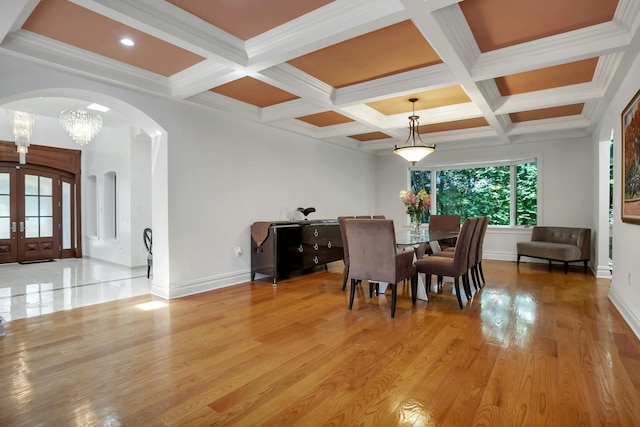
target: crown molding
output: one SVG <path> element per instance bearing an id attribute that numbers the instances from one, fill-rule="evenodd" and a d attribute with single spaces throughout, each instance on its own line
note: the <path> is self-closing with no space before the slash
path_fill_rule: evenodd
<path id="1" fill-rule="evenodd" d="M 481 54 L 472 71 L 474 80 L 485 80 L 502 76 L 580 60 L 617 52 L 627 46 L 629 42 L 629 33 L 619 25 L 612 22 L 609 22 L 549 37 Z"/>
<path id="2" fill-rule="evenodd" d="M 320 80 L 288 64 L 284 63 L 267 69 L 266 69 L 255 75 L 257 79 L 291 93 L 328 107 L 333 107 L 333 103 L 331 99 L 333 92 L 333 88 Z"/>
<path id="3" fill-rule="evenodd" d="M 246 74 L 230 68 L 210 60 L 204 60 L 184 70 L 169 77 L 173 96 L 180 98 L 186 98 L 208 90 L 242 77 Z"/>
<path id="4" fill-rule="evenodd" d="M 515 112 L 526 111 L 572 104 L 580 103 L 595 99 L 602 98 L 606 90 L 591 82 L 556 88 L 503 97 L 503 103 L 495 110 L 495 114 L 507 114 Z"/>
<path id="5" fill-rule="evenodd" d="M 377 79 L 335 90 L 334 101 L 336 106 L 347 106 L 359 103 L 370 102 L 385 98 L 391 95 L 395 96 L 423 91 L 431 89 L 436 89 L 458 84 L 455 79 L 449 68 L 446 64 L 442 63 L 431 66 Z"/>

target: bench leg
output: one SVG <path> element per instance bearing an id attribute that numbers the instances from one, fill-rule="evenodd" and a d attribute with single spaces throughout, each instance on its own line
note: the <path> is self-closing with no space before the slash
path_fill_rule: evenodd
<path id="1" fill-rule="evenodd" d="M 548 271 L 551 271 L 551 264 L 552 264 L 551 260 L 548 260 Z"/>
<path id="2" fill-rule="evenodd" d="M 566 275 L 568 272 L 568 262 L 564 262 L 564 271 Z"/>
<path id="3" fill-rule="evenodd" d="M 517 256 L 517 264 L 518 266 L 520 262 L 520 258 L 521 256 L 519 253 Z"/>

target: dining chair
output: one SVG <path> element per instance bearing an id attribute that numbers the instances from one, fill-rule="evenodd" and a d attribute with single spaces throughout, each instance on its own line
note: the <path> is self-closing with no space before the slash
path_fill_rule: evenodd
<path id="1" fill-rule="evenodd" d="M 490 218 L 489 216 L 483 216 L 484 220 L 481 224 L 481 232 L 477 250 L 478 253 L 476 267 L 476 274 L 480 273 L 479 274 L 481 279 L 481 285 L 486 284 L 482 268 L 483 248 L 484 240 Z"/>
<path id="2" fill-rule="evenodd" d="M 345 221 L 348 219 L 354 219 L 354 216 L 340 216 L 337 218 L 341 235 L 343 247 L 343 260 L 344 264 L 343 279 L 342 290 L 345 291 L 347 282 L 349 276 L 349 272 L 350 260 L 349 254 L 348 241 L 346 235 Z"/>
<path id="3" fill-rule="evenodd" d="M 435 231 L 460 232 L 460 215 L 446 215 L 431 215 L 429 219 L 429 231 Z M 455 246 L 456 239 L 455 238 L 439 242 L 440 248 L 444 249 Z"/>
<path id="4" fill-rule="evenodd" d="M 488 216 L 480 216 L 478 220 L 472 239 L 470 254 L 469 268 L 474 285 L 476 290 L 482 287 L 485 282 L 483 274 L 481 271 L 482 248 L 488 224 L 489 218 Z M 455 252 L 455 247 L 450 247 L 441 252 L 437 253 L 436 256 L 450 256 L 452 257 Z"/>
<path id="5" fill-rule="evenodd" d="M 147 252 L 147 278 L 151 277 L 150 276 L 150 271 L 153 264 L 152 245 L 152 228 L 145 228 L 143 232 L 143 239 Z"/>
<path id="6" fill-rule="evenodd" d="M 471 248 L 471 242 L 478 219 L 476 218 L 467 218 L 461 228 L 456 247 L 457 247 L 453 257 L 445 256 L 427 256 L 420 259 L 415 262 L 416 269 L 418 274 L 425 273 L 425 289 L 428 294 L 431 284 L 431 275 L 451 277 L 454 278 L 454 284 L 459 307 L 463 308 L 459 284 L 461 278 L 462 278 L 465 295 L 468 301 L 470 298 L 470 293 L 468 276 L 469 262 L 469 252 Z"/>
<path id="7" fill-rule="evenodd" d="M 416 269 L 413 263 L 414 255 L 413 251 L 397 252 L 393 220 L 379 219 L 346 219 L 345 226 L 349 250 L 351 283 L 349 302 L 349 309 L 352 309 L 357 281 L 367 280 L 370 284 L 370 298 L 372 294 L 371 283 L 387 282 L 392 292 L 391 309 L 391 318 L 395 317 L 398 282 L 407 279 L 411 279 L 411 290 L 412 304 L 416 303 L 417 289 L 417 280 Z"/>

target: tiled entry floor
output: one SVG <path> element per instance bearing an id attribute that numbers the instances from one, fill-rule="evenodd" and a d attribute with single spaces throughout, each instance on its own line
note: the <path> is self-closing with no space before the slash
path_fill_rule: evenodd
<path id="1" fill-rule="evenodd" d="M 35 263 L 22 265 L 17 263 L 0 265 L 0 315 L 6 322 L 22 318 L 31 317 L 63 310 L 146 294 L 150 294 L 151 280 L 146 278 L 146 266 L 129 268 L 90 258 L 71 258 L 49 262 Z"/>

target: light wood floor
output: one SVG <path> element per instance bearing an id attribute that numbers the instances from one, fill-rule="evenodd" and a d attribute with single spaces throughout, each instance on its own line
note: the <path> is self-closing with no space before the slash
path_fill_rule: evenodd
<path id="1" fill-rule="evenodd" d="M 135 306 L 155 298 L 144 296 L 14 321 L 6 326 L 7 337 L 0 338 L 0 426 L 118 426 L 197 426 L 320 425 L 405 426 L 511 426 L 640 425 L 640 343 L 607 298 L 608 280 L 597 280 L 577 266 L 565 276 L 559 264 L 549 273 L 545 264 L 484 261 L 486 285 L 461 311 L 448 283 L 442 292 L 412 307 L 404 290 L 399 298 L 395 320 L 389 317 L 389 295 L 371 299 L 362 290 L 357 294 L 353 311 L 347 310 L 348 292 L 341 292 L 341 263 L 334 263 L 329 270 L 280 282 L 276 289 L 264 280 L 170 301 L 168 306 L 144 312 Z"/>

